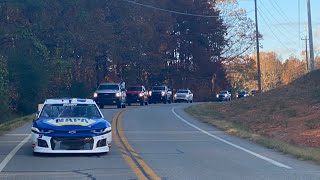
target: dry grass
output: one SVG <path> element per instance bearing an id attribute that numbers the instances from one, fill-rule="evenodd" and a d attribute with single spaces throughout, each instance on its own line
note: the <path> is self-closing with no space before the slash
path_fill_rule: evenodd
<path id="1" fill-rule="evenodd" d="M 24 116 L 26 117 L 17 118 L 15 119 L 2 124 L 0 124 L 0 135 L 4 134 L 4 133 L 16 128 L 28 122 L 31 122 L 33 119 L 35 115 L 33 113 L 32 115 Z"/>

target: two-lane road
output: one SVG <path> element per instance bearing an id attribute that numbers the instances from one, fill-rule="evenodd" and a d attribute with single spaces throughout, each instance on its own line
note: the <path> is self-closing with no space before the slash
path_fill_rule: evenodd
<path id="1" fill-rule="evenodd" d="M 31 146 L 29 142 L 25 144 L 14 154 L 10 153 L 22 141 L 27 137 L 30 131 L 30 124 L 21 127 L 0 138 L 0 166 L 4 166 L 0 174 L 0 179 L 101 179 L 123 179 L 152 178 L 159 177 L 163 179 L 284 179 L 292 180 L 297 179 L 320 179 L 320 167 L 307 162 L 300 161 L 286 155 L 281 154 L 247 141 L 227 135 L 220 131 L 191 117 L 182 110 L 187 104 L 159 104 L 142 107 L 138 106 L 128 108 L 122 113 L 117 109 L 103 109 L 104 116 L 111 121 L 113 119 L 114 142 L 110 153 L 106 155 L 45 155 L 36 157 L 32 155 Z M 11 154 L 12 158 L 8 162 L 4 160 Z"/>

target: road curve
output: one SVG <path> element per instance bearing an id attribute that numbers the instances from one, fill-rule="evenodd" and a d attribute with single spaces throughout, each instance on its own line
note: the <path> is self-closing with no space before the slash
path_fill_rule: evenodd
<path id="1" fill-rule="evenodd" d="M 286 179 L 290 180 L 301 179 L 320 179 L 320 167 L 307 162 L 300 161 L 288 156 L 235 137 L 230 136 L 206 124 L 201 123 L 185 113 L 183 109 L 187 104 L 180 103 L 176 104 L 153 104 L 145 107 L 133 106 L 120 113 L 118 109 L 109 108 L 103 109 L 104 116 L 112 123 L 114 140 L 110 154 L 104 155 L 49 155 L 33 156 L 30 142 L 22 143 L 30 133 L 30 124 L 27 124 L 0 137 L 0 179 L 33 179 L 129 179 L 212 179 Z"/>

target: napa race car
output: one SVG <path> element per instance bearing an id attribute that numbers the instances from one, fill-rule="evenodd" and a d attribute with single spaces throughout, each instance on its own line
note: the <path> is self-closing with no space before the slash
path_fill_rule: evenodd
<path id="1" fill-rule="evenodd" d="M 32 146 L 35 154 L 40 153 L 106 153 L 110 150 L 112 138 L 111 127 L 110 123 L 106 120 L 104 118 L 96 103 L 90 99 L 47 99 L 42 106 L 41 104 L 31 129 L 32 133 Z"/>

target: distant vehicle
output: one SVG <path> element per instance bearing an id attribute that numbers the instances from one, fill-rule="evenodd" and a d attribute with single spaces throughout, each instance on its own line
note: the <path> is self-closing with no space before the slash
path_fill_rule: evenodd
<path id="1" fill-rule="evenodd" d="M 149 103 L 159 103 L 161 102 L 165 104 L 167 103 L 171 103 L 172 99 L 172 91 L 168 86 L 164 85 L 160 86 L 153 86 L 152 90 L 150 92 Z"/>
<path id="2" fill-rule="evenodd" d="M 131 86 L 127 88 L 127 93 L 126 91 L 127 98 L 126 100 L 129 107 L 133 103 L 138 103 L 142 106 L 144 105 L 148 105 L 148 101 L 149 95 L 144 86 Z"/>
<path id="3" fill-rule="evenodd" d="M 250 96 L 249 95 L 249 93 L 248 92 L 244 90 L 241 90 L 237 92 L 236 97 L 237 98 L 241 98 Z"/>
<path id="4" fill-rule="evenodd" d="M 252 90 L 251 92 L 251 96 L 254 96 L 258 94 L 259 92 L 259 90 Z"/>
<path id="5" fill-rule="evenodd" d="M 110 149 L 112 140 L 111 125 L 108 121 L 104 119 L 103 115 L 94 101 L 90 99 L 74 99 L 49 99 L 44 102 L 44 104 L 37 106 L 40 108 L 33 123 L 31 128 L 32 134 L 31 138 L 33 150 L 35 154 L 38 153 L 107 153 Z"/>
<path id="6" fill-rule="evenodd" d="M 226 90 L 222 91 L 220 91 L 216 96 L 217 100 L 220 101 L 231 101 L 231 92 Z"/>
<path id="7" fill-rule="evenodd" d="M 183 101 L 188 103 L 192 103 L 193 101 L 193 93 L 188 89 L 180 89 L 175 93 L 174 98 L 174 102 L 181 102 Z"/>
<path id="8" fill-rule="evenodd" d="M 126 106 L 126 91 L 123 85 L 123 83 L 103 83 L 99 85 L 97 90 L 94 92 L 93 96 L 94 100 L 98 105 L 101 109 L 103 109 L 105 105 L 116 105 L 118 109 L 119 108 L 125 108 Z"/>

